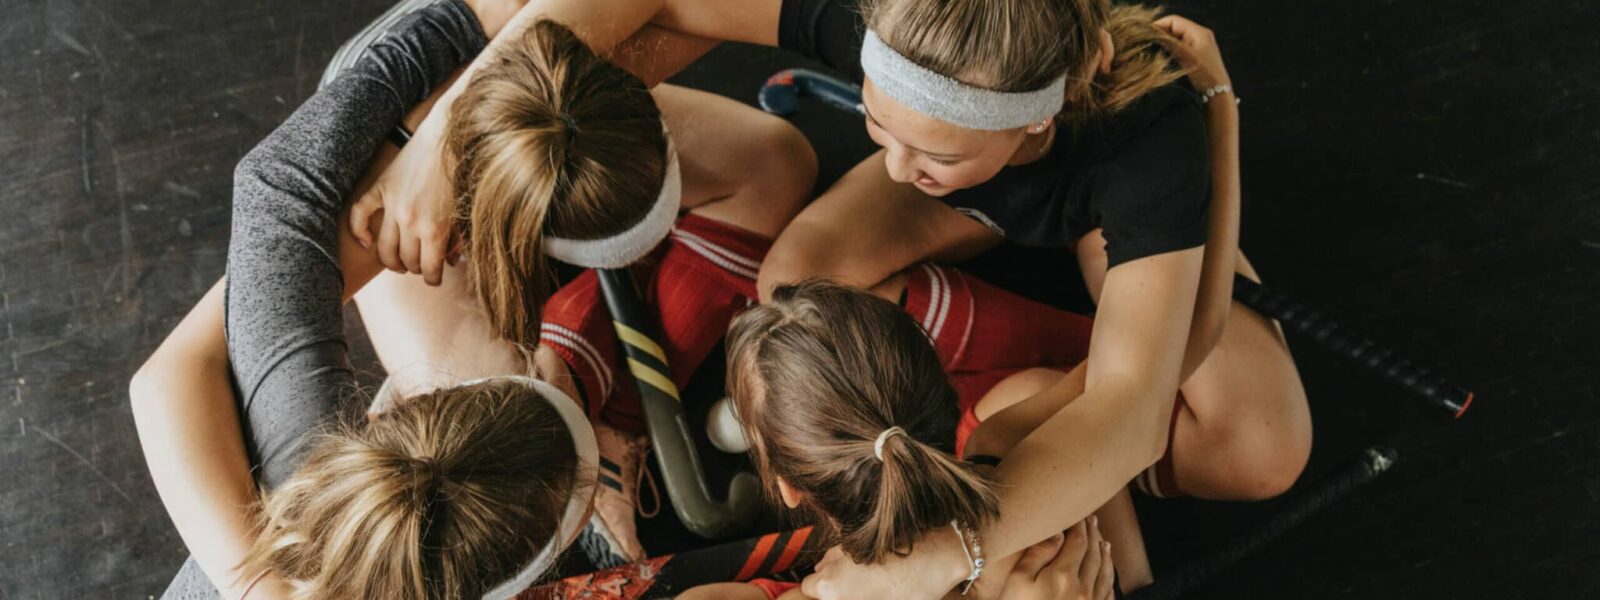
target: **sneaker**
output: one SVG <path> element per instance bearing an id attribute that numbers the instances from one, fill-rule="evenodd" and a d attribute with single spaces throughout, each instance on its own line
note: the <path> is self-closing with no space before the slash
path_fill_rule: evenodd
<path id="1" fill-rule="evenodd" d="M 643 457 L 647 449 L 647 440 L 642 436 L 630 436 L 603 424 L 596 424 L 594 428 L 600 457 L 598 484 L 594 502 L 594 522 L 596 533 L 609 544 L 611 552 L 622 563 L 637 562 L 647 557 L 638 539 L 635 518 L 638 488 Z"/>

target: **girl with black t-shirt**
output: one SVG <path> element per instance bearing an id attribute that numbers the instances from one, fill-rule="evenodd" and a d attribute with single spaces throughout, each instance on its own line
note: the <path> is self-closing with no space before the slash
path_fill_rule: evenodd
<path id="1" fill-rule="evenodd" d="M 851 0 L 654 0 L 628 3 L 630 13 L 659 8 L 649 26 L 677 32 L 682 43 L 654 48 L 655 61 L 669 65 L 706 51 L 705 38 L 785 46 L 822 61 L 863 81 L 868 133 L 883 147 L 804 211 L 780 236 L 761 272 L 764 291 L 780 283 L 821 276 L 870 289 L 918 261 L 971 255 L 1006 238 L 1025 244 L 1072 248 L 1098 309 L 1089 361 L 1073 376 L 1085 392 L 1022 443 L 1032 450 L 1003 468 L 1002 520 L 982 533 L 986 549 L 1003 556 L 1066 528 L 1155 461 L 1170 443 L 1175 462 L 1140 480 L 1160 480 L 1182 492 L 1213 498 L 1261 498 L 1281 492 L 1297 477 L 1309 452 L 1310 426 L 1303 390 L 1281 336 L 1272 323 L 1229 299 L 1233 272 L 1255 275 L 1237 251 L 1238 177 L 1237 109 L 1210 32 L 1185 20 L 1098 0 L 875 0 L 860 8 Z M 438 271 L 450 237 L 418 234 L 448 228 L 448 184 L 436 155 L 440 120 L 430 118 L 397 161 L 396 175 L 380 180 L 371 197 L 387 201 L 383 226 L 399 230 L 394 242 L 432 260 L 394 266 L 417 272 Z M 932 532 L 913 554 L 870 567 L 827 561 L 807 594 L 830 599 L 839 591 L 933 598 L 968 561 L 948 532 Z M 616 16 L 596 13 L 597 30 L 629 29 Z M 1185 67 L 1197 92 L 1184 88 L 1171 56 Z M 1186 402 L 1175 413 L 1170 399 L 1181 385 Z"/>

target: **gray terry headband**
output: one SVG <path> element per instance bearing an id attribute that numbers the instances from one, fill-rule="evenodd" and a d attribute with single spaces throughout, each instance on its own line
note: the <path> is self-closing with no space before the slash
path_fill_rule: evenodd
<path id="1" fill-rule="evenodd" d="M 886 45 L 873 31 L 867 30 L 861 54 L 861 64 L 864 72 L 874 85 L 894 99 L 919 113 L 965 128 L 994 131 L 1017 128 L 1044 121 L 1058 114 L 1064 105 L 1065 74 L 1044 88 L 1026 92 L 1001 92 L 968 85 L 950 77 L 936 73 L 913 62 Z"/>

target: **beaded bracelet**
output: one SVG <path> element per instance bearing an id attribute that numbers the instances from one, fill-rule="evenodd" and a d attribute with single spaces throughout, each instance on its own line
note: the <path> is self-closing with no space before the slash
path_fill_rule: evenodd
<path id="1" fill-rule="evenodd" d="M 961 595 L 966 596 L 970 591 L 975 582 L 982 576 L 985 564 L 977 531 L 962 527 L 953 519 L 950 524 L 960 540 L 963 551 L 972 569 L 962 586 Z"/>
<path id="2" fill-rule="evenodd" d="M 1232 94 L 1233 90 L 1230 85 L 1225 84 L 1213 87 L 1202 92 L 1202 103 L 1207 105 L 1213 97 L 1223 94 Z M 1235 95 L 1235 101 L 1236 105 L 1242 103 L 1242 99 Z"/>

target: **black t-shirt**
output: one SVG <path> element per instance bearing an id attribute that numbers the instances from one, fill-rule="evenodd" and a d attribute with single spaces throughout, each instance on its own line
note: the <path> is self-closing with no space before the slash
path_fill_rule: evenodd
<path id="1" fill-rule="evenodd" d="M 1030 164 L 1008 167 L 984 184 L 950 193 L 941 200 L 1021 245 L 1065 247 L 1095 228 L 1103 228 L 1110 267 L 1143 257 L 1204 245 L 1207 236 L 1210 195 L 1210 164 L 1205 115 L 1199 96 L 1181 82 L 1153 90 L 1116 115 L 1060 129 L 1048 155 Z M 859 83 L 864 77 L 858 61 L 865 28 L 855 0 L 784 0 L 779 25 L 779 46 L 820 61 Z"/>

